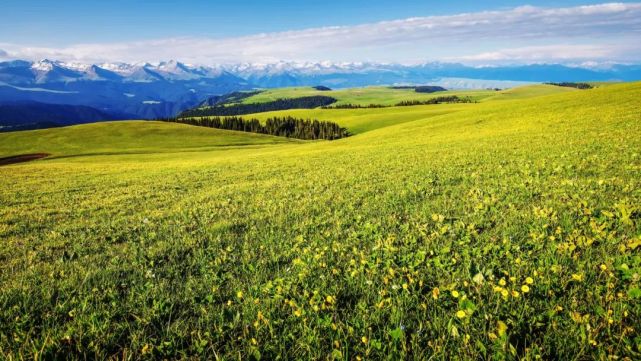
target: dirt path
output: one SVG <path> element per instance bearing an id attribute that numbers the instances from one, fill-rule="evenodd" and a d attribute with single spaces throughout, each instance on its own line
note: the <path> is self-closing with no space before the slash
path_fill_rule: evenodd
<path id="1" fill-rule="evenodd" d="M 39 159 L 44 158 L 50 155 L 51 154 L 45 153 L 36 153 L 32 154 L 25 154 L 13 156 L 8 157 L 0 158 L 0 166 L 1 166 L 18 163 L 31 161 Z"/>

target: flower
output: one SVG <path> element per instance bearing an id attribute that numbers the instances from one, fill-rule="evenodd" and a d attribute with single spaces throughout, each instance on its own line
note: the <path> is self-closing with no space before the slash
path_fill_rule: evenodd
<path id="1" fill-rule="evenodd" d="M 529 277 L 528 276 L 525 280 L 525 283 L 529 285 L 534 283 L 534 282 L 533 278 Z"/>
<path id="2" fill-rule="evenodd" d="M 607 270 L 607 266 L 605 264 L 601 264 L 600 267 L 600 268 L 602 271 L 606 271 Z"/>
<path id="3" fill-rule="evenodd" d="M 242 299 L 243 297 L 243 293 L 242 291 L 238 291 L 236 295 L 238 297 L 236 298 Z"/>
<path id="4" fill-rule="evenodd" d="M 466 315 L 465 311 L 461 310 L 460 310 L 456 312 L 456 317 L 459 317 L 457 318 L 462 319 L 466 317 Z"/>
<path id="5" fill-rule="evenodd" d="M 457 298 L 459 297 L 459 292 L 455 290 L 452 290 L 451 293 L 452 297 Z"/>
<path id="6" fill-rule="evenodd" d="M 572 274 L 572 278 L 574 281 L 581 282 L 583 279 L 583 275 L 581 274 Z"/>
<path id="7" fill-rule="evenodd" d="M 368 338 L 366 336 L 362 336 L 361 341 L 363 342 L 361 343 L 368 344 Z"/>
<path id="8" fill-rule="evenodd" d="M 437 287 L 432 290 L 432 296 L 434 300 L 438 299 L 440 292 L 439 288 Z"/>
<path id="9" fill-rule="evenodd" d="M 500 286 L 505 286 L 507 283 L 504 278 L 501 278 L 498 283 L 499 283 Z"/>
<path id="10" fill-rule="evenodd" d="M 530 290 L 528 285 L 522 285 L 521 290 L 524 293 L 530 292 L 528 291 Z"/>

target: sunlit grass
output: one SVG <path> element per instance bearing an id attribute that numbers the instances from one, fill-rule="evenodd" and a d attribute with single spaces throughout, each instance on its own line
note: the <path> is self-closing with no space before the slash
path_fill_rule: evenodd
<path id="1" fill-rule="evenodd" d="M 638 359 L 641 355 L 641 291 L 638 286 L 641 269 L 641 153 L 640 82 L 509 101 L 469 104 L 331 112 L 358 134 L 337 141 L 275 143 L 275 138 L 199 128 L 153 123 L 112 123 L 35 132 L 0 134 L 0 153 L 49 152 L 54 158 L 0 168 L 3 185 L 0 194 L 0 351 L 3 358 L 56 358 L 351 359 L 491 359 Z M 377 126 L 367 127 L 368 115 Z M 417 112 L 406 117 L 396 111 Z"/>

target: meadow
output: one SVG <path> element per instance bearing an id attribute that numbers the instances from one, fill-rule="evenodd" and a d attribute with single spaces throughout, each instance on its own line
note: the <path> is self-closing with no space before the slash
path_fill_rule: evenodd
<path id="1" fill-rule="evenodd" d="M 46 159 L 0 167 L 0 359 L 312 359 L 361 360 L 365 359 L 632 360 L 641 358 L 641 111 L 641 83 L 626 83 L 581 90 L 541 85 L 479 95 L 479 103 L 369 109 L 318 109 L 277 112 L 330 120 L 348 128 L 354 135 L 335 141 L 305 141 L 162 122 L 112 122 L 45 130 L 0 134 L 0 157 L 37 152 L 51 153 Z M 374 94 L 358 98 L 366 105 L 383 96 Z M 306 91 L 282 90 L 307 97 Z M 411 93 L 405 99 L 430 95 Z"/>
<path id="2" fill-rule="evenodd" d="M 411 89 L 394 89 L 389 87 L 377 86 L 370 87 L 342 89 L 327 91 L 317 90 L 311 87 L 300 87 L 269 89 L 263 91 L 253 96 L 242 99 L 241 102 L 245 104 L 267 102 L 285 98 L 290 98 L 312 96 L 327 96 L 335 98 L 339 101 L 333 105 L 352 104 L 365 106 L 366 105 L 373 104 L 389 106 L 394 105 L 402 101 L 413 100 L 425 100 L 441 96 L 450 96 L 455 95 L 461 97 L 468 97 L 474 100 L 480 100 L 495 95 L 496 91 L 492 90 L 452 90 L 443 92 L 425 93 L 418 93 Z M 554 92 L 558 87 L 545 86 Z"/>

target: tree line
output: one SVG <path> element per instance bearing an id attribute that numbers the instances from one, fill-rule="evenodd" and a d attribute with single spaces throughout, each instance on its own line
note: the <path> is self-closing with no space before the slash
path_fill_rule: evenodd
<path id="1" fill-rule="evenodd" d="M 323 106 L 322 109 L 354 109 L 373 108 L 382 108 L 391 107 L 387 105 L 375 104 L 362 105 L 358 104 L 346 103 L 347 104 L 342 104 L 330 106 Z"/>
<path id="2" fill-rule="evenodd" d="M 590 89 L 594 88 L 593 86 L 587 83 L 564 82 L 557 83 L 549 82 L 551 83 L 545 83 L 545 84 L 557 86 L 566 87 L 570 87 L 584 90 L 586 89 Z"/>
<path id="3" fill-rule="evenodd" d="M 475 103 L 476 101 L 468 97 L 460 98 L 462 97 L 454 96 L 444 96 L 436 97 L 424 100 L 410 100 L 402 101 L 393 105 L 372 104 L 364 105 L 348 103 L 321 107 L 323 109 L 356 109 L 379 108 L 386 108 L 396 106 L 408 106 L 429 105 L 445 103 Z"/>
<path id="4" fill-rule="evenodd" d="M 431 93 L 438 92 L 447 91 L 447 89 L 440 86 L 434 86 L 424 85 L 422 86 L 393 86 L 389 88 L 394 89 L 414 89 L 415 92 L 422 93 Z"/>
<path id="5" fill-rule="evenodd" d="M 424 100 L 413 100 L 403 101 L 396 104 L 396 106 L 408 106 L 425 105 L 429 105 L 445 103 L 471 103 L 476 102 L 467 96 L 463 98 L 456 96 L 442 96 L 440 97 L 436 97 Z"/>
<path id="6" fill-rule="evenodd" d="M 306 97 L 279 99 L 272 101 L 260 103 L 236 104 L 222 104 L 209 107 L 205 107 L 188 110 L 181 113 L 179 117 L 227 116 L 234 116 L 273 111 L 295 109 L 311 109 L 329 105 L 338 101 L 334 98 L 325 96 L 310 96 Z"/>
<path id="7" fill-rule="evenodd" d="M 171 122 L 221 129 L 248 132 L 301 139 L 310 140 L 316 140 L 320 139 L 331 140 L 343 138 L 350 135 L 347 129 L 333 122 L 325 121 L 321 121 L 314 119 L 302 119 L 289 116 L 279 117 L 269 117 L 263 124 L 256 118 L 247 119 L 237 116 L 222 117 L 216 116 L 211 117 L 191 118 L 164 118 L 156 120 Z"/>
<path id="8" fill-rule="evenodd" d="M 244 99 L 258 94 L 263 92 L 261 89 L 256 91 L 238 91 L 222 95 L 218 95 L 212 96 L 200 103 L 199 107 L 213 106 L 220 105 L 227 103 L 238 102 Z"/>

